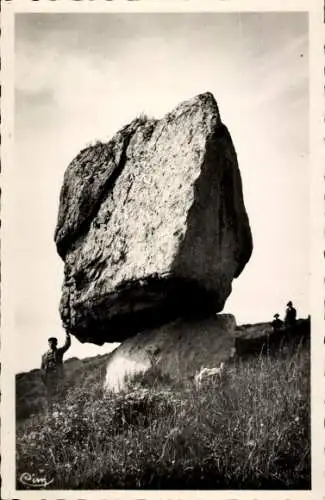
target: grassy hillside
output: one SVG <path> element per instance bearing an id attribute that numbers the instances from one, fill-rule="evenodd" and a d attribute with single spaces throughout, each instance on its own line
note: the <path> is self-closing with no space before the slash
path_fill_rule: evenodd
<path id="1" fill-rule="evenodd" d="M 46 404 L 46 391 L 41 379 L 41 374 L 39 368 L 32 371 L 16 375 L 16 420 L 21 421 L 31 416 L 40 412 Z M 83 388 L 85 391 L 92 390 L 95 385 L 99 386 L 104 379 L 106 371 L 106 365 L 112 353 L 100 355 L 83 359 L 71 358 L 64 362 L 66 385 L 71 388 L 75 387 Z"/>
<path id="2" fill-rule="evenodd" d="M 26 472 L 54 481 L 47 488 L 62 489 L 149 488 L 154 489 L 257 489 L 310 489 L 310 367 L 309 342 L 288 342 L 275 352 L 247 358 L 237 358 L 226 367 L 220 380 L 211 380 L 197 390 L 191 380 L 178 383 L 162 376 L 154 369 L 143 376 L 137 376 L 129 381 L 129 390 L 120 394 L 103 394 L 100 381 L 104 374 L 108 355 L 80 361 L 75 359 L 67 362 L 67 373 L 70 385 L 64 401 L 49 408 L 44 402 L 31 417 L 29 411 L 18 409 L 23 400 L 22 389 L 23 374 L 17 377 L 17 488 L 24 488 L 19 479 Z M 45 397 L 37 390 L 36 371 L 27 374 L 35 380 L 31 388 L 39 398 Z"/>

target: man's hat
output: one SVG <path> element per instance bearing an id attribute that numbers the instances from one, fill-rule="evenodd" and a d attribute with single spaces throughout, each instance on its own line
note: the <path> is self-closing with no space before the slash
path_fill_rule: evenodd
<path id="1" fill-rule="evenodd" d="M 57 338 L 53 337 L 51 337 L 47 339 L 49 340 L 47 341 L 51 342 L 52 342 L 52 341 L 57 343 Z"/>
<path id="2" fill-rule="evenodd" d="M 292 301 L 289 301 L 287 304 L 287 306 L 292 306 Z"/>
<path id="3" fill-rule="evenodd" d="M 279 314 L 277 313 L 275 314 L 274 315 L 275 318 L 279 318 Z"/>

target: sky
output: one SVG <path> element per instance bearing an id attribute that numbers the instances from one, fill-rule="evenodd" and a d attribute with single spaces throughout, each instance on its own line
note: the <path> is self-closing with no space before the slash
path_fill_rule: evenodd
<path id="1" fill-rule="evenodd" d="M 64 337 L 58 310 L 63 278 L 63 264 L 56 252 L 54 241 L 59 195 L 65 169 L 80 149 L 98 140 L 109 140 L 117 130 L 141 113 L 160 118 L 182 101 L 209 90 L 216 97 L 222 120 L 230 131 L 237 153 L 243 184 L 244 199 L 253 235 L 254 249 L 251 259 L 238 279 L 233 281 L 233 290 L 223 311 L 235 315 L 238 324 L 271 320 L 275 312 L 283 315 L 288 299 L 293 301 L 301 317 L 309 315 L 309 237 L 308 78 L 308 17 L 303 13 L 111 14 L 16 14 L 15 37 L 15 185 L 14 193 L 15 216 L 12 222 L 15 236 L 15 332 L 16 348 L 15 371 L 25 371 L 38 367 L 49 336 L 56 336 L 62 344 Z M 93 345 L 79 343 L 74 337 L 67 357 L 84 357 L 108 352 L 118 344 Z"/>

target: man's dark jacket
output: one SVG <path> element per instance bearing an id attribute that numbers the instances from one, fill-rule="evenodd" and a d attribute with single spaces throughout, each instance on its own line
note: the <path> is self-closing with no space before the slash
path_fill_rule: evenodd
<path id="1" fill-rule="evenodd" d="M 71 339 L 68 334 L 66 337 L 65 343 L 62 347 L 54 349 L 49 349 L 42 357 L 41 369 L 43 382 L 46 382 L 47 377 L 52 375 L 58 378 L 63 378 L 64 373 L 63 368 L 63 357 L 64 353 L 68 350 L 71 344 Z"/>

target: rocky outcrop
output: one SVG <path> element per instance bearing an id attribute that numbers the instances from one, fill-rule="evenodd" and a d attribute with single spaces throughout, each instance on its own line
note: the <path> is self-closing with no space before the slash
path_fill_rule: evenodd
<path id="1" fill-rule="evenodd" d="M 81 341 L 97 343 L 121 341 L 144 329 L 156 327 L 178 317 L 187 317 L 191 314 L 205 316 L 222 310 L 231 290 L 232 280 L 240 275 L 252 252 L 251 232 L 243 200 L 242 185 L 235 151 L 228 129 L 222 124 L 215 99 L 209 92 L 184 102 L 161 120 L 136 119 L 122 130 L 107 144 L 98 144 L 83 150 L 67 168 L 61 192 L 59 214 L 55 237 L 58 252 L 65 262 L 65 273 L 60 310 L 64 326 Z"/>
<path id="2" fill-rule="evenodd" d="M 112 353 L 107 366 L 105 385 L 105 390 L 117 392 L 126 388 L 128 379 L 136 374 L 145 372 L 154 366 L 158 372 L 175 380 L 183 380 L 189 379 L 193 382 L 194 374 L 203 367 L 213 368 L 230 359 L 235 349 L 235 338 L 234 334 L 236 326 L 234 316 L 225 314 L 193 321 L 188 321 L 180 319 L 152 330 L 140 333 L 133 337 L 126 340 Z"/>

